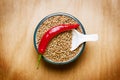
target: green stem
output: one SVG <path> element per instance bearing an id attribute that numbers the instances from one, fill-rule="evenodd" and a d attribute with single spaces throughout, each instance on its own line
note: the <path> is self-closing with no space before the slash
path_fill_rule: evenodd
<path id="1" fill-rule="evenodd" d="M 38 60 L 37 69 L 39 69 L 40 62 L 42 55 L 40 54 L 38 54 Z"/>

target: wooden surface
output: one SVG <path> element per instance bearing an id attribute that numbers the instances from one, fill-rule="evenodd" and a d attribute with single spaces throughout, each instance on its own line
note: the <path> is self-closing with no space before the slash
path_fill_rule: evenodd
<path id="1" fill-rule="evenodd" d="M 120 80 L 120 44 L 119 46 L 120 40 L 120 0 L 1 0 L 0 3 L 0 80 Z M 69 65 L 56 67 L 58 66 L 52 66 L 46 63 L 42 60 L 40 66 L 40 67 L 37 71 L 36 67 L 37 61 L 37 55 L 33 45 L 33 36 L 34 30 L 41 19 L 45 17 L 45 16 L 55 12 L 65 12 L 73 15 L 79 19 L 85 27 L 87 34 L 98 33 L 100 39 L 96 42 L 88 42 L 84 51 L 77 61 Z"/>

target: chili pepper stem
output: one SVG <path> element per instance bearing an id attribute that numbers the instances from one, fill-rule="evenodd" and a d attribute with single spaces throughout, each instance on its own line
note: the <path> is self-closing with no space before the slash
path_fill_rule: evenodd
<path id="1" fill-rule="evenodd" d="M 40 54 L 38 54 L 38 60 L 37 69 L 39 69 L 40 62 L 42 55 Z"/>

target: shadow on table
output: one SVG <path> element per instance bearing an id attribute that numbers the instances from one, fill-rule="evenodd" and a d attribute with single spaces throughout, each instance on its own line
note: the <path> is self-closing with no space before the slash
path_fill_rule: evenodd
<path id="1" fill-rule="evenodd" d="M 77 65 L 78 60 L 75 60 L 75 61 L 68 64 L 60 65 L 56 65 L 48 63 L 44 61 L 43 60 L 43 65 L 47 68 L 54 70 L 59 70 L 57 71 L 61 70 L 59 71 L 64 70 L 65 70 L 65 71 L 70 69 L 74 67 L 76 65 Z"/>

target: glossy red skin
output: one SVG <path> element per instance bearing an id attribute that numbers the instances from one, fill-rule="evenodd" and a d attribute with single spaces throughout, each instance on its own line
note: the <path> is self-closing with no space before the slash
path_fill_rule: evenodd
<path id="1" fill-rule="evenodd" d="M 62 32 L 63 32 L 73 29 L 77 28 L 79 25 L 80 24 L 64 24 L 57 26 L 53 27 L 46 32 L 42 37 L 40 42 L 38 46 L 38 50 L 39 54 L 44 54 L 45 50 L 46 50 L 47 46 L 51 39 Z"/>

